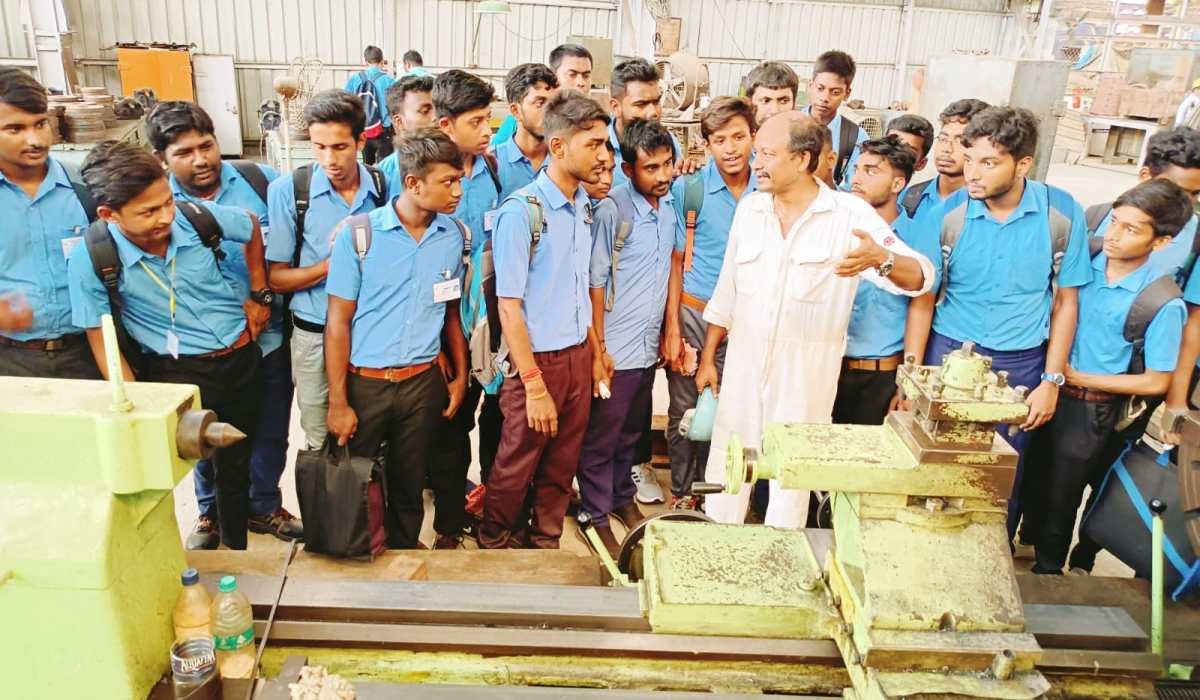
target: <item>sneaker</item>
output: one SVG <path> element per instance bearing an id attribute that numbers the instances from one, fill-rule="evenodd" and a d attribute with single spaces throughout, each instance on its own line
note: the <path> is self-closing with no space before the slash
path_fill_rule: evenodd
<path id="1" fill-rule="evenodd" d="M 274 512 L 266 515 L 255 515 L 250 517 L 247 522 L 248 529 L 252 532 L 260 534 L 270 534 L 284 541 L 302 540 L 304 535 L 302 522 L 282 507 Z"/>
<path id="2" fill-rule="evenodd" d="M 1035 560 L 1035 549 L 1034 545 L 1019 542 L 1015 544 L 1013 558 L 1021 560 Z"/>
<path id="3" fill-rule="evenodd" d="M 632 466 L 632 479 L 637 488 L 636 499 L 639 503 L 647 504 L 662 503 L 666 500 L 664 494 L 655 476 L 652 466 L 648 463 Z"/>
<path id="4" fill-rule="evenodd" d="M 462 537 L 458 536 L 438 534 L 433 545 L 432 549 L 437 550 L 452 550 L 461 548 L 462 544 Z"/>
<path id="5" fill-rule="evenodd" d="M 699 497 L 694 495 L 683 496 L 681 497 L 672 495 L 670 508 L 673 510 L 687 510 L 698 511 L 700 507 L 699 501 Z"/>
<path id="6" fill-rule="evenodd" d="M 185 545 L 186 550 L 216 550 L 220 542 L 219 530 L 216 522 L 211 517 L 201 515 L 198 519 L 194 530 L 187 538 Z"/>

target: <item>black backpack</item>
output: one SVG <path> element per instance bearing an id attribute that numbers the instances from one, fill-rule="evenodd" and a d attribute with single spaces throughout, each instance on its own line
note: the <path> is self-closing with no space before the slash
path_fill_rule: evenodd
<path id="1" fill-rule="evenodd" d="M 855 147 L 860 127 L 857 123 L 842 115 L 838 137 L 838 155 L 833 174 L 834 185 L 841 186 L 845 174 L 845 170 Z"/>
<path id="2" fill-rule="evenodd" d="M 900 203 L 910 219 L 914 218 L 918 210 L 923 193 L 926 191 L 933 181 L 932 179 L 909 186 L 905 192 L 903 197 Z"/>
<path id="3" fill-rule="evenodd" d="M 141 347 L 123 325 L 124 302 L 119 292 L 119 286 L 123 267 L 115 241 L 105 220 L 96 219 L 90 224 L 85 235 L 85 243 L 96 275 L 104 285 L 108 298 L 120 350 L 130 368 L 136 375 L 142 366 L 144 357 Z M 218 264 L 226 257 L 221 248 L 223 233 L 218 221 L 207 208 L 189 200 L 176 199 L 176 205 L 196 231 L 203 245 L 211 250 Z"/>
<path id="4" fill-rule="evenodd" d="M 228 161 L 231 166 L 245 179 L 265 205 L 267 201 L 267 195 L 269 183 L 265 175 L 257 164 L 251 161 L 241 159 Z"/>
<path id="5" fill-rule="evenodd" d="M 369 138 L 377 138 L 383 131 L 383 113 L 378 89 L 374 81 L 368 77 L 365 70 L 358 74 L 360 81 L 354 94 L 362 101 L 365 117 L 365 127 L 364 134 Z"/>

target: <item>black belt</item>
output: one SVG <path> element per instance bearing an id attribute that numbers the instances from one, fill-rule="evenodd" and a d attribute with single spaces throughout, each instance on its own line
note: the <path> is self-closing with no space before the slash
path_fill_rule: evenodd
<path id="1" fill-rule="evenodd" d="M 292 322 L 294 327 L 312 333 L 323 334 L 325 327 L 324 325 L 308 322 L 292 312 Z"/>
<path id="2" fill-rule="evenodd" d="M 84 333 L 78 333 L 50 339 L 16 340 L 0 335 L 0 345 L 17 348 L 37 350 L 50 352 L 61 351 L 83 342 L 85 338 Z"/>

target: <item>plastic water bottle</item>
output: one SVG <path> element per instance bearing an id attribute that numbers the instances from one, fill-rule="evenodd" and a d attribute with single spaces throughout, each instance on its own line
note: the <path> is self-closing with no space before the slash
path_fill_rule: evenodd
<path id="1" fill-rule="evenodd" d="M 203 585 L 199 584 L 199 575 L 196 569 L 190 568 L 184 570 L 181 576 L 183 587 L 178 597 L 173 613 L 173 621 L 176 641 L 181 642 L 191 639 L 211 637 L 210 624 L 211 597 Z"/>
<path id="2" fill-rule="evenodd" d="M 219 673 L 222 678 L 248 678 L 252 676 L 255 659 L 254 632 L 251 606 L 245 595 L 238 590 L 235 576 L 225 576 L 220 581 L 218 594 L 212 603 L 210 621 Z"/>

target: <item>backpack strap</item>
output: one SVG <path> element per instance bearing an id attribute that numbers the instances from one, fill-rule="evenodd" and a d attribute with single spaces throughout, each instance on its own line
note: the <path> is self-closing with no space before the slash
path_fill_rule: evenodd
<path id="1" fill-rule="evenodd" d="M 306 216 L 310 204 L 309 199 L 309 194 L 312 175 L 312 164 L 307 164 L 293 170 L 293 193 L 295 208 L 295 245 L 291 267 L 296 268 L 300 266 Z"/>
<path id="2" fill-rule="evenodd" d="M 1048 224 L 1051 241 L 1052 261 L 1051 286 L 1052 294 L 1056 294 L 1058 287 L 1057 280 L 1069 242 L 1073 223 L 1074 211 L 1077 205 L 1073 197 L 1066 191 L 1050 185 L 1045 185 L 1047 189 L 1048 204 L 1047 209 Z"/>
<path id="3" fill-rule="evenodd" d="M 699 213 L 702 208 L 705 192 L 703 175 L 700 171 L 691 175 L 685 180 L 683 201 L 685 216 L 685 226 L 686 236 L 684 252 L 683 271 L 688 272 L 692 269 L 695 232 Z"/>
<path id="4" fill-rule="evenodd" d="M 223 232 L 213 213 L 208 208 L 189 200 L 179 199 L 176 204 L 179 209 L 195 230 L 203 245 L 211 250 L 218 264 L 227 257 L 221 246 Z"/>
<path id="5" fill-rule="evenodd" d="M 616 222 L 616 229 L 610 259 L 610 275 L 608 289 L 605 296 L 605 310 L 610 312 L 614 308 L 616 299 L 617 271 L 620 254 L 623 249 L 632 230 L 636 212 L 632 198 L 632 190 L 624 188 L 614 191 L 610 197 L 617 212 Z"/>
<path id="6" fill-rule="evenodd" d="M 860 127 L 846 116 L 841 116 L 838 150 L 838 155 L 833 176 L 835 185 L 841 185 L 849 161 L 855 147 Z"/>
<path id="7" fill-rule="evenodd" d="M 371 178 L 376 191 L 373 200 L 376 208 L 380 207 L 387 203 L 388 199 L 388 189 L 386 177 L 382 171 L 373 165 L 365 165 L 366 168 Z"/>
<path id="8" fill-rule="evenodd" d="M 123 324 L 124 303 L 119 288 L 123 267 L 116 244 L 105 220 L 96 219 L 86 229 L 84 240 L 95 274 L 105 288 L 117 336 L 119 349 L 131 369 L 135 369 L 142 354 L 141 348 L 128 333 Z"/>
<path id="9" fill-rule="evenodd" d="M 353 237 L 354 247 L 358 258 L 360 269 L 370 248 L 372 241 L 372 229 L 368 214 L 360 214 L 352 216 L 348 219 L 347 224 L 351 231 Z"/>
<path id="10" fill-rule="evenodd" d="M 1102 252 L 1104 240 L 1103 236 L 1088 236 L 1089 255 L 1093 259 Z"/>
<path id="11" fill-rule="evenodd" d="M 502 188 L 498 173 L 498 162 L 493 152 L 489 151 L 485 151 L 480 157 L 481 157 L 495 187 L 498 196 L 502 192 Z"/>
<path id="12" fill-rule="evenodd" d="M 1108 215 L 1113 209 L 1113 202 L 1101 203 L 1090 206 L 1085 210 L 1085 220 L 1088 231 L 1093 235 L 1097 235 L 1103 232 L 1098 231 L 1101 224 Z"/>
<path id="13" fill-rule="evenodd" d="M 924 193 L 934 180 L 927 180 L 910 186 L 909 186 L 900 202 L 910 219 L 914 218 L 918 209 Z"/>
<path id="14" fill-rule="evenodd" d="M 252 188 L 265 205 L 267 201 L 267 194 L 269 183 L 265 175 L 261 169 L 256 163 L 246 160 L 237 159 L 228 161 L 238 174 L 242 176 Z"/>
<path id="15" fill-rule="evenodd" d="M 958 241 L 965 225 L 966 213 L 969 201 L 964 198 L 963 202 L 945 214 L 941 224 L 940 240 L 942 263 L 942 271 L 940 284 L 935 302 L 939 305 L 945 300 L 949 284 L 950 268 L 949 261 L 954 247 Z"/>
<path id="16" fill-rule="evenodd" d="M 528 213 L 531 239 L 529 258 L 531 266 L 536 248 L 545 229 L 545 218 L 543 206 L 534 194 L 517 192 L 510 195 L 504 201 L 514 200 L 522 202 L 526 208 Z"/>
<path id="17" fill-rule="evenodd" d="M 472 247 L 472 234 L 470 229 L 460 220 L 456 218 L 451 218 L 458 227 L 463 238 L 463 242 L 462 257 L 464 266 L 469 268 L 471 259 Z"/>
<path id="18" fill-rule="evenodd" d="M 80 173 L 77 168 L 69 167 L 65 164 L 52 159 L 50 167 L 57 162 L 64 169 L 68 180 L 82 208 L 83 208 L 89 224 L 97 221 L 98 217 L 97 209 L 98 205 L 87 188 L 81 181 Z"/>
<path id="19" fill-rule="evenodd" d="M 1142 374 L 1145 370 L 1144 344 L 1147 330 L 1160 310 L 1169 302 L 1183 297 L 1183 293 L 1171 276 L 1162 276 L 1149 284 L 1136 295 L 1127 314 L 1123 330 L 1124 339 L 1134 345 L 1129 370 L 1129 374 Z"/>

